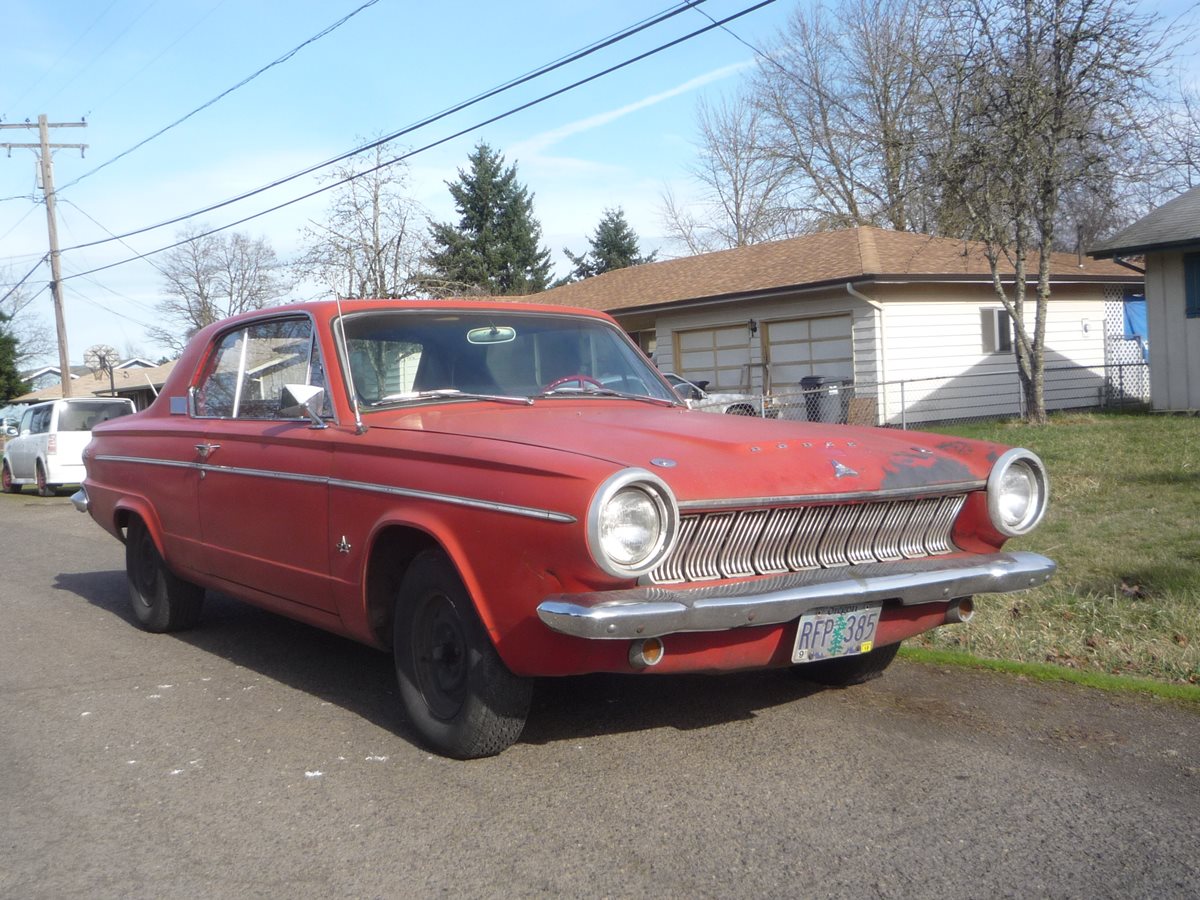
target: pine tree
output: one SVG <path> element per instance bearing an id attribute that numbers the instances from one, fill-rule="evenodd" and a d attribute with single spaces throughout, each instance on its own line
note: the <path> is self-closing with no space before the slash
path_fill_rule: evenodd
<path id="1" fill-rule="evenodd" d="M 0 313 L 0 405 L 29 391 L 29 384 L 21 379 L 17 364 L 17 351 L 19 340 L 9 329 L 10 316 Z"/>
<path id="2" fill-rule="evenodd" d="M 533 199 L 526 187 L 518 182 L 515 164 L 505 167 L 503 155 L 481 142 L 469 157 L 470 171 L 459 170 L 458 182 L 447 183 L 460 216 L 458 224 L 433 223 L 431 238 L 435 248 L 427 260 L 431 272 L 423 278 L 425 290 L 440 296 L 477 292 L 498 296 L 536 293 L 546 289 L 550 278 L 550 252 L 539 246 L 542 228 L 533 215 Z"/>
<path id="3" fill-rule="evenodd" d="M 566 284 L 613 270 L 654 261 L 657 251 L 643 258 L 640 254 L 637 236 L 626 220 L 622 208 L 606 209 L 593 235 L 589 238 L 590 250 L 578 256 L 565 247 L 563 251 L 575 266 L 570 274 L 555 284 Z"/>

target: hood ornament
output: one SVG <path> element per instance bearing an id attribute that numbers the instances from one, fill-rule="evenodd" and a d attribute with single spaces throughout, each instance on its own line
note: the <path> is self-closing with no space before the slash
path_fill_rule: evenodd
<path id="1" fill-rule="evenodd" d="M 836 460 L 831 460 L 832 465 L 835 473 L 835 477 L 839 478 L 848 477 L 856 477 L 860 474 L 855 470 Z"/>

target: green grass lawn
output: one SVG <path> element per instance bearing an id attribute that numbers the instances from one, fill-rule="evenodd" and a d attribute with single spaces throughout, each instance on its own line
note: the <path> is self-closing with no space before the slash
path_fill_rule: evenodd
<path id="1" fill-rule="evenodd" d="M 1033 550 L 1053 558 L 1060 566 L 1056 576 L 1047 586 L 1020 594 L 979 598 L 974 619 L 966 626 L 945 627 L 908 643 L 936 650 L 965 650 L 980 657 L 1053 664 L 1096 672 L 1144 676 L 1168 682 L 1200 684 L 1200 418 L 1141 414 L 1075 414 L 1053 418 L 1049 426 L 1036 427 L 1018 423 L 983 423 L 938 429 L 948 433 L 1030 448 L 1044 460 L 1050 472 L 1050 508 L 1046 519 L 1032 535 L 1010 542 L 1005 548 Z"/>

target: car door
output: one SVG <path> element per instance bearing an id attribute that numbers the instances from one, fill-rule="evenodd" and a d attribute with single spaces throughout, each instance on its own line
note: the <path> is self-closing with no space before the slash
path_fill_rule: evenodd
<path id="1" fill-rule="evenodd" d="M 285 418 L 280 408 L 283 384 L 300 383 L 324 385 L 323 367 L 313 336 L 312 322 L 306 315 L 255 320 L 220 335 L 196 386 L 195 413 L 204 420 L 204 439 L 195 445 L 196 462 L 200 469 L 198 505 L 206 569 L 219 578 L 312 608 L 334 612 L 335 606 L 329 584 L 328 485 L 332 459 L 331 430 L 315 427 L 308 418 Z"/>
<path id="2" fill-rule="evenodd" d="M 39 431 L 44 434 L 48 429 L 51 405 L 32 407 L 26 410 L 22 417 L 19 436 L 13 439 L 13 445 L 9 451 L 10 467 L 14 478 L 29 480 L 34 479 L 37 454 L 38 435 Z"/>

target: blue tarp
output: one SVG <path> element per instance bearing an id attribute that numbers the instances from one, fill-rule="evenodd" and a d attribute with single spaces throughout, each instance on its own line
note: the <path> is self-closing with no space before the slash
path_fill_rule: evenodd
<path id="1" fill-rule="evenodd" d="M 1149 348 L 1146 301 L 1143 295 L 1137 294 L 1127 296 L 1124 301 L 1124 337 L 1128 340 L 1138 340 L 1144 360 L 1148 361 Z"/>

